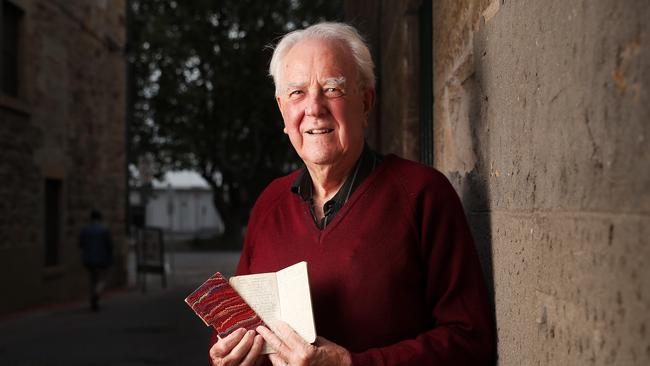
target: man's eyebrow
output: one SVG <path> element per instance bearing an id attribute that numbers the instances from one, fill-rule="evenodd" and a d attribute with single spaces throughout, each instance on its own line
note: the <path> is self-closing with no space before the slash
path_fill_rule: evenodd
<path id="1" fill-rule="evenodd" d="M 344 86 L 346 82 L 346 78 L 344 76 L 340 76 L 338 77 L 334 77 L 326 78 L 324 81 L 323 85 L 330 86 Z"/>
<path id="2" fill-rule="evenodd" d="M 322 86 L 332 86 L 341 87 L 345 86 L 346 82 L 346 78 L 343 76 L 334 77 L 326 78 L 323 82 Z M 300 89 L 304 88 L 307 84 L 306 82 L 291 82 L 286 84 L 285 91 L 289 92 L 296 89 Z"/>
<path id="3" fill-rule="evenodd" d="M 305 86 L 307 84 L 303 82 L 291 82 L 286 84 L 286 88 L 284 89 L 288 90 L 292 89 L 301 88 Z"/>

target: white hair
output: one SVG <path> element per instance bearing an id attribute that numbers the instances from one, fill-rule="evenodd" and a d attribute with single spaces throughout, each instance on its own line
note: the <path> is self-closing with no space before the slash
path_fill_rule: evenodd
<path id="1" fill-rule="evenodd" d="M 269 69 L 269 73 L 273 78 L 276 89 L 276 96 L 279 95 L 279 77 L 282 65 L 282 61 L 291 48 L 301 41 L 307 39 L 317 39 L 338 41 L 348 48 L 352 55 L 357 67 L 359 74 L 358 88 L 362 89 L 375 88 L 374 64 L 368 47 L 364 39 L 354 27 L 345 23 L 331 22 L 321 22 L 304 29 L 293 31 L 283 36 L 276 46 L 272 56 Z"/>

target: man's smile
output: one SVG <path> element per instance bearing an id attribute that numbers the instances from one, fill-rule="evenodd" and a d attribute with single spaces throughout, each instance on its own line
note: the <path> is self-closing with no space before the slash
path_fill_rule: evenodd
<path id="1" fill-rule="evenodd" d="M 322 128 L 320 129 L 311 129 L 306 131 L 307 134 L 314 135 L 318 135 L 331 133 L 334 129 L 328 128 Z"/>

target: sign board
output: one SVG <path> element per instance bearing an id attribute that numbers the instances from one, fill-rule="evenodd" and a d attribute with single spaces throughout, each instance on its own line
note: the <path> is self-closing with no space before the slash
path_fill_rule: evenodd
<path id="1" fill-rule="evenodd" d="M 136 245 L 136 267 L 138 283 L 142 286 L 142 291 L 146 291 L 146 273 L 161 274 L 162 287 L 166 287 L 165 260 L 165 249 L 162 228 L 146 227 L 138 230 Z"/>

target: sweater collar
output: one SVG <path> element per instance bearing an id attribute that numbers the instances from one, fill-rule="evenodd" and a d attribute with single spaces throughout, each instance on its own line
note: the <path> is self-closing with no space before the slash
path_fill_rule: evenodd
<path id="1" fill-rule="evenodd" d="M 373 151 L 364 143 L 364 149 L 344 183 L 335 195 L 328 201 L 324 205 L 323 209 L 325 216 L 322 222 L 318 222 L 315 217 L 313 203 L 313 183 L 306 166 L 303 166 L 295 180 L 291 186 L 291 191 L 301 197 L 302 200 L 308 203 L 311 212 L 317 225 L 322 229 L 329 223 L 347 201 L 351 195 L 362 182 L 367 178 L 377 165 L 381 162 L 382 156 Z"/>

